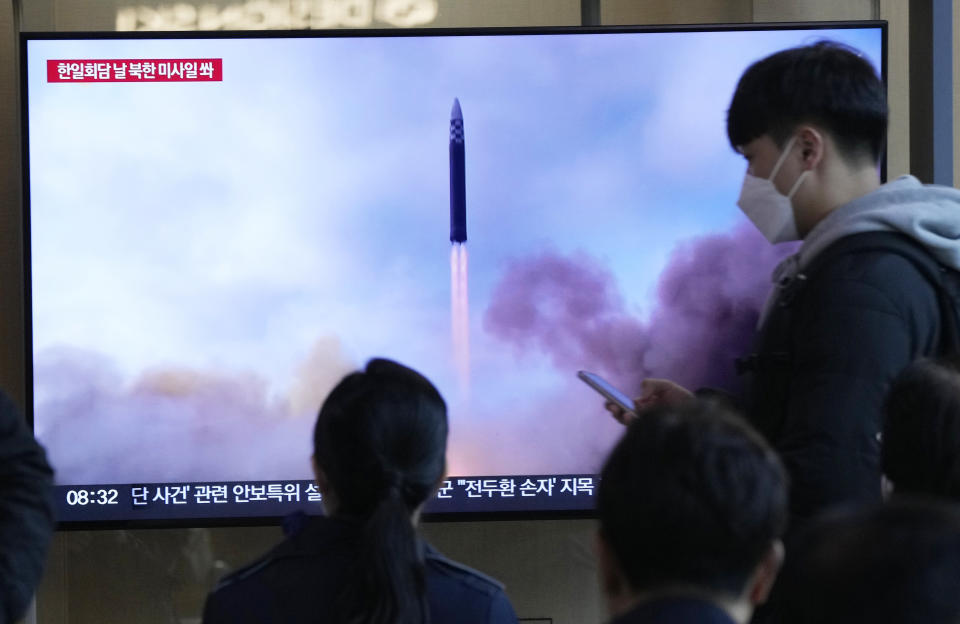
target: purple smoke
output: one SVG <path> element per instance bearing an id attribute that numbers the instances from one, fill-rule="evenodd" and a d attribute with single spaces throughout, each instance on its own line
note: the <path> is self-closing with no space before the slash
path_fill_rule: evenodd
<path id="1" fill-rule="evenodd" d="M 494 291 L 483 321 L 485 330 L 524 352 L 533 349 L 546 353 L 557 368 L 566 371 L 583 368 L 601 373 L 631 392 L 638 392 L 640 380 L 649 377 L 669 378 L 689 388 L 709 386 L 736 392 L 739 387 L 733 360 L 749 351 L 761 307 L 770 288 L 770 273 L 778 261 L 796 249 L 793 245 L 772 246 L 746 221 L 730 232 L 702 237 L 678 244 L 658 282 L 655 306 L 646 322 L 628 311 L 612 273 L 598 260 L 582 253 L 569 257 L 548 253 L 512 262 Z"/>
<path id="2" fill-rule="evenodd" d="M 494 290 L 491 302 L 482 321 L 487 331 L 512 344 L 520 351 L 538 348 L 548 354 L 555 366 L 567 370 L 581 362 L 594 363 L 606 373 L 619 377 L 636 369 L 640 362 L 640 350 L 636 347 L 645 343 L 644 325 L 628 314 L 610 272 L 597 261 L 584 253 L 568 258 L 547 251 L 537 256 L 513 263 Z"/>

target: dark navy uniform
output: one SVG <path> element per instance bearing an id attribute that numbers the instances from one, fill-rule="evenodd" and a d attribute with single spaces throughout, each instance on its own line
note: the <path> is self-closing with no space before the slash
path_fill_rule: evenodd
<path id="1" fill-rule="evenodd" d="M 45 452 L 29 430 L 12 402 L 0 392 L 0 520 L 0 553 L 4 553 L 0 560 L 0 623 L 19 621 L 28 607 L 41 578 L 49 544 L 54 530 L 53 472 L 47 461 Z"/>
<path id="2" fill-rule="evenodd" d="M 655 599 L 644 602 L 609 622 L 609 624 L 736 624 L 730 615 L 717 605 L 698 598 L 673 597 Z"/>
<path id="3" fill-rule="evenodd" d="M 335 518 L 310 518 L 283 542 L 253 564 L 225 577 L 207 598 L 203 620 L 205 624 L 282 622 L 291 624 L 337 622 L 337 600 L 359 547 L 360 527 L 356 523 Z M 515 624 L 517 619 L 502 584 L 476 571 L 444 557 L 424 542 L 427 594 L 432 624 Z"/>

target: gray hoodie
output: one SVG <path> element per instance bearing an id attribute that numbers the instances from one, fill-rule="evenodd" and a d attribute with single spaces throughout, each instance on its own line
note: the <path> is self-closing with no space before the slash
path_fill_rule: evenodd
<path id="1" fill-rule="evenodd" d="M 782 260 L 774 270 L 772 278 L 775 287 L 767 301 L 760 319 L 762 325 L 781 287 L 810 264 L 811 260 L 840 238 L 859 233 L 874 231 L 891 231 L 903 233 L 923 245 L 943 265 L 960 271 L 960 190 L 950 187 L 923 184 L 914 177 L 909 175 L 900 177 L 867 194 L 837 208 L 820 221 L 806 236 L 798 252 Z"/>

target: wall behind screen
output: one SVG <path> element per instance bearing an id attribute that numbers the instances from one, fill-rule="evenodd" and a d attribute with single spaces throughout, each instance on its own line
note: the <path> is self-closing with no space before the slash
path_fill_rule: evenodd
<path id="1" fill-rule="evenodd" d="M 276 528 L 237 528 L 78 532 L 60 534 L 55 537 L 46 577 L 38 596 L 37 621 L 46 624 L 101 622 L 197 622 L 205 594 L 219 576 L 260 554 L 280 536 Z M 425 526 L 425 534 L 446 554 L 504 580 L 521 618 L 552 618 L 556 624 L 598 622 L 606 618 L 595 579 L 592 551 L 594 524 L 590 521 L 436 523 Z M 890 21 L 889 77 L 891 109 L 889 176 L 909 172 L 907 37 L 907 3 L 900 0 L 683 0 L 600 0 L 602 24 L 648 24 L 853 19 L 886 19 Z M 22 246 L 19 183 L 18 113 L 14 98 L 17 70 L 13 0 L 0 3 L 0 120 L 0 264 L 0 385 L 23 404 L 24 365 L 21 262 Z M 144 0 L 23 0 L 21 29 L 28 31 L 115 30 L 120 9 L 128 9 L 127 18 L 150 20 L 153 12 L 182 5 L 212 5 L 223 11 L 232 7 L 280 5 L 280 0 L 228 0 L 187 2 Z M 423 0 L 435 6 L 435 17 L 426 26 L 538 26 L 579 24 L 580 0 Z M 375 14 L 378 0 L 327 0 L 330 6 L 354 3 L 360 10 L 353 19 Z M 954 17 L 960 15 L 960 0 L 955 0 Z M 189 22 L 190 12 L 185 9 L 179 16 Z M 387 26 L 374 18 L 373 26 Z"/>

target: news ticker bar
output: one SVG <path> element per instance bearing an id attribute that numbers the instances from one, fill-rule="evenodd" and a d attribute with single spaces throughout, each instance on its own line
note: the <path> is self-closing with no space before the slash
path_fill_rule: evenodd
<path id="1" fill-rule="evenodd" d="M 197 482 L 130 484 L 64 485 L 56 486 L 58 521 L 71 522 L 269 517 L 283 516 L 296 511 L 321 512 L 322 496 L 315 483 L 309 480 L 273 480 L 269 481 Z M 451 477 L 444 481 L 436 494 L 425 506 L 425 513 L 570 511 L 593 509 L 597 476 L 581 475 L 526 475 Z"/>

